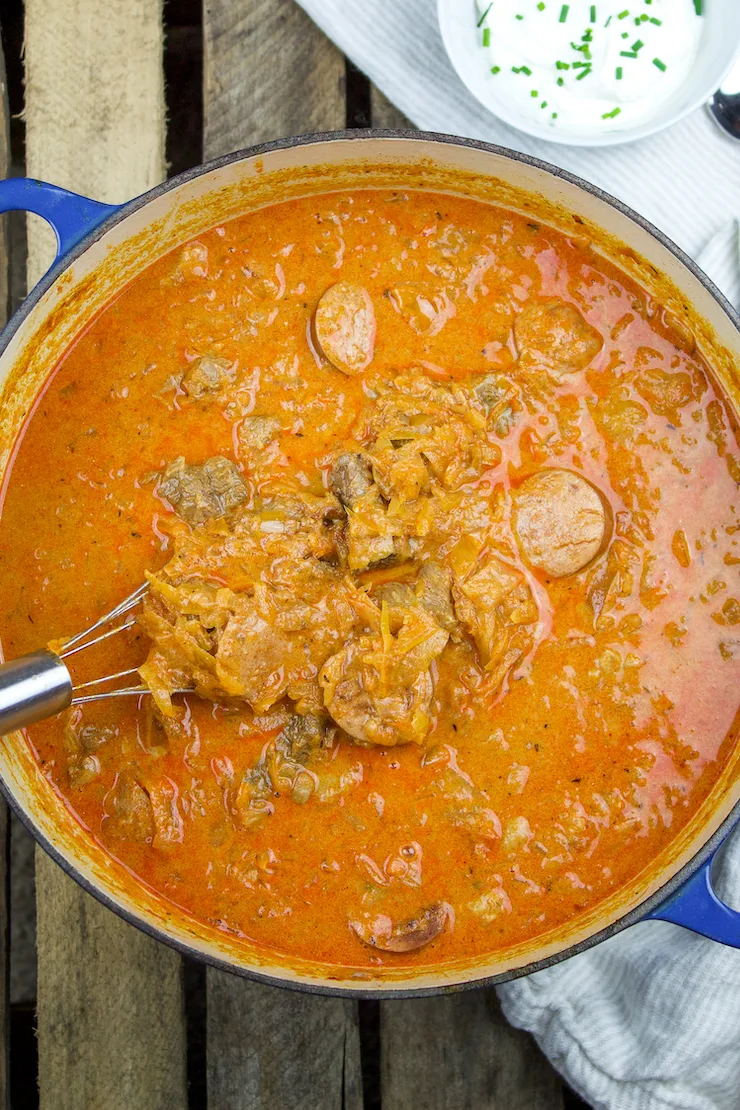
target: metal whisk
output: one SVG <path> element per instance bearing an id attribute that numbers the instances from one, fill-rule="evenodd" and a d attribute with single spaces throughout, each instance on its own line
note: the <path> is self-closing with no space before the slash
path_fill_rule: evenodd
<path id="1" fill-rule="evenodd" d="M 135 624 L 135 619 L 128 619 L 113 628 L 105 628 L 137 607 L 148 590 L 148 584 L 143 584 L 123 601 L 81 633 L 64 642 L 58 653 L 46 648 L 28 654 L 0 666 L 0 736 L 56 714 L 71 706 L 113 697 L 136 696 L 148 693 L 148 688 L 140 684 L 105 689 L 106 684 L 138 674 L 135 667 L 76 685 L 65 661 L 72 656 L 121 632 Z"/>

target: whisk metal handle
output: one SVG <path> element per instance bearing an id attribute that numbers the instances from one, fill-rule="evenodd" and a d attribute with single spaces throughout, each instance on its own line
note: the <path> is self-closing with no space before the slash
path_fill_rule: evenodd
<path id="1" fill-rule="evenodd" d="M 45 648 L 0 665 L 0 737 L 60 712 L 71 704 L 73 695 L 73 682 L 64 660 Z"/>

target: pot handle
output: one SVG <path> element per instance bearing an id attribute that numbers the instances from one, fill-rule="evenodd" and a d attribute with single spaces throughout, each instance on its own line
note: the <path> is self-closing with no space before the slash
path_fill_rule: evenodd
<path id="1" fill-rule="evenodd" d="M 646 920 L 652 919 L 672 922 L 711 939 L 735 948 L 740 948 L 740 912 L 734 910 L 721 901 L 714 889 L 711 879 L 711 869 L 715 852 L 694 875 L 661 905 L 646 916 Z"/>
<path id="2" fill-rule="evenodd" d="M 23 210 L 35 213 L 45 219 L 53 227 L 57 242 L 57 258 L 67 253 L 87 234 L 95 228 L 108 216 L 117 210 L 118 206 L 101 203 L 49 183 L 29 178 L 8 178 L 0 182 L 0 213 L 16 210 Z"/>

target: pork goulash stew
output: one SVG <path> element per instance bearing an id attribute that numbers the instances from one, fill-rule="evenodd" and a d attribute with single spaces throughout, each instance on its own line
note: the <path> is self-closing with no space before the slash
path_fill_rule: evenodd
<path id="1" fill-rule="evenodd" d="M 29 737 L 45 775 L 90 834 L 141 881 L 204 924 L 278 953 L 354 968 L 431 964 L 504 949 L 564 924 L 634 879 L 684 827 L 717 780 L 734 741 L 740 667 L 739 457 L 730 415 L 689 335 L 644 291 L 588 246 L 523 216 L 469 199 L 423 192 L 356 191 L 288 201 L 217 227 L 150 266 L 93 322 L 56 367 L 17 443 L 0 524 L 0 621 L 6 658 L 84 627 L 147 579 L 150 589 L 134 628 L 79 657 L 77 681 L 138 666 L 152 696 L 99 702 L 30 728 Z"/>

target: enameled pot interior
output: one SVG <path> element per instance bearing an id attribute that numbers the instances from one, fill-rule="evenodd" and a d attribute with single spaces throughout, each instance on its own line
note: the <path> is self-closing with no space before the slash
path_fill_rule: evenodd
<path id="1" fill-rule="evenodd" d="M 6 473 L 17 433 L 53 367 L 71 341 L 117 292 L 151 261 L 200 232 L 243 213 L 289 197 L 350 188 L 430 189 L 458 193 L 526 212 L 574 237 L 584 237 L 631 275 L 693 331 L 706 358 L 737 411 L 740 358 L 740 334 L 732 312 L 700 274 L 651 228 L 594 191 L 537 163 L 480 144 L 412 133 L 327 136 L 279 143 L 190 172 L 132 203 L 101 227 L 50 272 L 6 330 L 0 361 L 0 468 Z M 47 850 L 89 890 L 140 927 L 202 959 L 273 982 L 327 992 L 420 994 L 509 978 L 562 957 L 639 918 L 642 905 L 682 871 L 696 865 L 740 798 L 739 751 L 734 751 L 713 791 L 691 822 L 646 873 L 581 917 L 533 942 L 476 958 L 449 962 L 437 968 L 386 967 L 374 973 L 290 958 L 267 951 L 198 923 L 139 883 L 85 832 L 42 773 L 23 737 L 17 734 L 0 741 L 0 772 L 8 798 Z"/>

